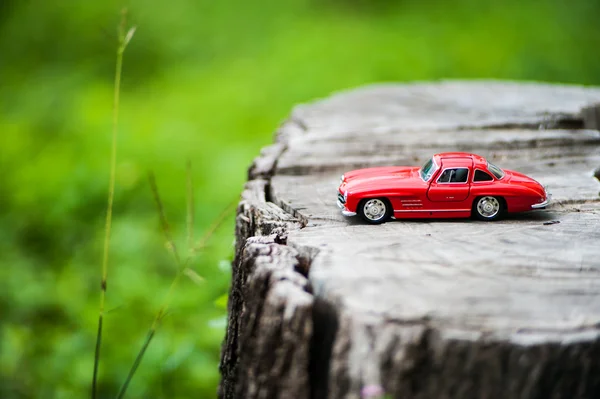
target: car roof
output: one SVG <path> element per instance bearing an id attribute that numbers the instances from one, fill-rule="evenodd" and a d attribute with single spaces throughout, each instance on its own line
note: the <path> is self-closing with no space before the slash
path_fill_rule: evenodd
<path id="1" fill-rule="evenodd" d="M 442 153 L 434 154 L 434 158 L 437 164 L 442 164 L 446 167 L 459 166 L 467 167 L 468 166 L 472 166 L 475 168 L 487 168 L 487 160 L 483 157 L 479 155 L 471 153 L 463 152 L 446 152 Z"/>

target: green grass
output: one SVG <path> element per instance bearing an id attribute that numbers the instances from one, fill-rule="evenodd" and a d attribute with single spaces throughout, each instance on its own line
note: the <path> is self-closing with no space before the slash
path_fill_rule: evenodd
<path id="1" fill-rule="evenodd" d="M 182 0 L 171 2 L 129 0 L 131 22 L 139 28 L 127 51 L 123 74 L 113 230 L 111 244 L 109 292 L 103 346 L 99 391 L 110 398 L 115 396 L 176 273 L 163 238 L 146 175 L 153 169 L 176 243 L 186 247 L 186 160 L 193 162 L 195 237 L 201 237 L 224 207 L 239 195 L 250 163 L 294 105 L 343 89 L 372 82 L 456 78 L 506 78 L 600 85 L 600 35 L 596 20 L 600 7 L 595 1 L 506 1 L 501 4 L 476 0 L 436 1 L 297 0 L 250 3 L 239 0 L 220 2 Z M 98 260 L 101 256 L 109 164 L 114 46 L 122 1 L 53 3 L 36 0 L 25 2 L 10 0 L 0 7 L 0 267 L 0 398 L 69 398 L 89 395 L 98 306 Z M 169 313 L 150 346 L 127 394 L 131 398 L 213 398 L 218 378 L 219 346 L 224 334 L 224 310 L 213 303 L 227 290 L 230 276 L 225 261 L 232 255 L 233 223 L 232 216 L 191 266 L 207 280 L 200 286 L 184 278 L 173 295 Z"/>

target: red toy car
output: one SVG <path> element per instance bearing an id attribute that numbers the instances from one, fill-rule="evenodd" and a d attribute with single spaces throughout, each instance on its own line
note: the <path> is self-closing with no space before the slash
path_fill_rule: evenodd
<path id="1" fill-rule="evenodd" d="M 515 171 L 503 170 L 475 154 L 456 152 L 449 152 L 435 155 L 421 167 L 379 167 L 356 170 L 343 174 L 338 191 L 338 205 L 346 217 L 358 214 L 366 221 L 373 224 L 382 223 L 391 218 L 466 218 L 474 215 L 481 220 L 490 221 L 498 219 L 505 213 L 512 213 L 547 207 L 550 198 L 543 186 L 533 179 Z"/>

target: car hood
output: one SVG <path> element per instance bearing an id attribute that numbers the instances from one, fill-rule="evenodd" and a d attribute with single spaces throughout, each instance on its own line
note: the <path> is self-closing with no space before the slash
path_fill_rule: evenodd
<path id="1" fill-rule="evenodd" d="M 408 183 L 411 181 L 422 181 L 419 176 L 418 171 L 419 167 L 410 167 L 395 166 L 391 167 L 379 167 L 355 170 L 348 172 L 344 174 L 344 181 L 340 187 L 342 191 L 354 192 L 368 190 L 378 190 L 398 187 L 399 182 Z"/>

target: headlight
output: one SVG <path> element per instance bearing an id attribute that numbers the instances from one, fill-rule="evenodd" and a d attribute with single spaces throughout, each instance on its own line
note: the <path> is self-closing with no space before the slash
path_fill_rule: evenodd
<path id="1" fill-rule="evenodd" d="M 340 178 L 340 183 L 339 181 L 340 185 L 343 183 L 344 179 L 344 175 L 342 174 Z"/>

